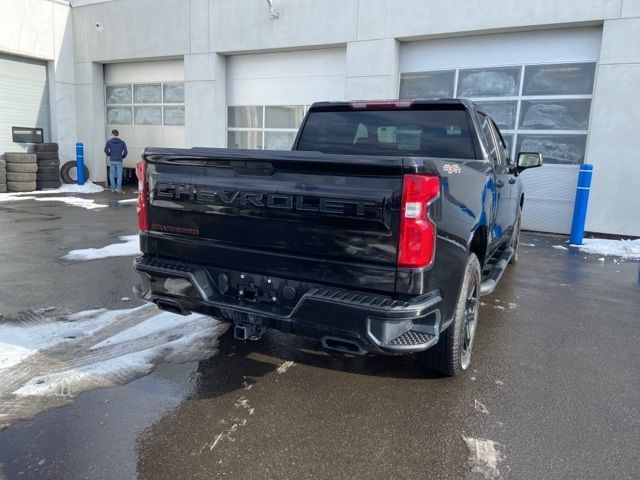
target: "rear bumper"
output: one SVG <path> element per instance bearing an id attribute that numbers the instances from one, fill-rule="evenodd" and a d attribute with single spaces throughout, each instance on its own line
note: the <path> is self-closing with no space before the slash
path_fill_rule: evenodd
<path id="1" fill-rule="evenodd" d="M 157 304 L 161 307 L 182 313 L 195 312 L 217 316 L 239 325 L 256 323 L 263 327 L 321 339 L 326 346 L 344 341 L 358 346 L 361 351 L 395 354 L 411 353 L 428 349 L 438 341 L 441 316 L 439 307 L 442 299 L 437 290 L 412 301 L 397 300 L 388 296 L 335 288 L 268 276 L 227 270 L 141 256 L 134 260 L 134 268 L 142 277 L 136 292 L 140 298 Z"/>

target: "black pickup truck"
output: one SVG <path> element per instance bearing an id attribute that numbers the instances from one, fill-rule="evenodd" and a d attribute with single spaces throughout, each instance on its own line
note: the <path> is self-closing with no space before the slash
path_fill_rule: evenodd
<path id="1" fill-rule="evenodd" d="M 316 103 L 309 109 L 291 151 L 265 151 L 204 148 L 181 149 L 147 148 L 137 168 L 139 182 L 138 211 L 142 255 L 133 262 L 142 279 L 136 294 L 166 310 L 179 313 L 200 312 L 233 322 L 236 339 L 258 339 L 267 328 L 318 338 L 325 348 L 353 354 L 378 353 L 396 354 L 419 353 L 429 367 L 450 376 L 468 368 L 479 311 L 479 296 L 492 292 L 508 264 L 516 260 L 524 194 L 518 176 L 523 169 L 541 165 L 542 157 L 535 153 L 520 153 L 513 163 L 498 128 L 486 112 L 464 99 Z"/>

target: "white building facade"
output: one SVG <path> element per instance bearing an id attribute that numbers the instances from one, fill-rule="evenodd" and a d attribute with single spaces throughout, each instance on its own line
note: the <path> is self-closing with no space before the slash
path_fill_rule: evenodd
<path id="1" fill-rule="evenodd" d="M 71 0 L 0 0 L 0 153 L 28 148 L 11 140 L 11 126 L 44 128 L 45 139 L 59 142 L 62 162 L 73 159 L 76 140 L 85 143 L 85 158 L 94 180 L 105 181 L 106 171 L 102 148 L 111 128 L 118 128 L 134 154 L 147 145 L 289 149 L 307 107 L 315 101 L 412 97 L 468 97 L 490 110 L 511 146 L 512 156 L 520 150 L 542 151 L 546 166 L 523 173 L 526 195 L 523 226 L 533 230 L 564 233 L 569 231 L 579 165 L 586 162 L 595 165 L 587 222 L 587 231 L 640 237 L 640 136 L 636 133 L 640 119 L 640 0 L 497 1 L 355 0 Z"/>

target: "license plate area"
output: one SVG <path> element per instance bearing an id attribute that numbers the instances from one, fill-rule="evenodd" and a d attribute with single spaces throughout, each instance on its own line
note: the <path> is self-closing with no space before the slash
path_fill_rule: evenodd
<path id="1" fill-rule="evenodd" d="M 273 304 L 278 302 L 278 292 L 276 287 L 271 278 L 266 278 L 260 275 L 255 276 L 246 274 L 240 274 L 240 278 L 235 287 L 235 289 L 238 293 L 239 298 L 243 299 L 248 302 L 259 303 Z"/>

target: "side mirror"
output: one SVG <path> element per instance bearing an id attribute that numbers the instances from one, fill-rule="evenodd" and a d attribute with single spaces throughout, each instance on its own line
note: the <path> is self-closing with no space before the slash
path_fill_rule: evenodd
<path id="1" fill-rule="evenodd" d="M 543 165 L 543 159 L 541 153 L 525 152 L 519 152 L 517 156 L 516 167 L 518 171 L 522 171 L 526 169 L 531 168 L 539 167 Z"/>

